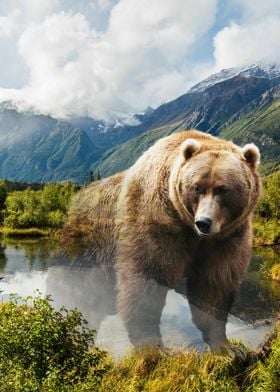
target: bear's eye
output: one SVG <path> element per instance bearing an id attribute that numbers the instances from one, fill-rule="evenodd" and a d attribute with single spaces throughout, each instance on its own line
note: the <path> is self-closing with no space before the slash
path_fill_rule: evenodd
<path id="1" fill-rule="evenodd" d="M 223 186 L 220 186 L 215 188 L 215 193 L 218 194 L 225 194 L 229 192 L 229 189 L 227 187 Z"/>
<path id="2" fill-rule="evenodd" d="M 202 193 L 202 187 L 197 184 L 194 186 L 194 191 L 198 194 Z"/>

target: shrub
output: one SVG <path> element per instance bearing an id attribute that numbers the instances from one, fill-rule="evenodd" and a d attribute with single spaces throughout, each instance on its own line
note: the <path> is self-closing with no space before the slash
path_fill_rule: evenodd
<path id="1" fill-rule="evenodd" d="M 259 206 L 257 210 L 258 215 L 266 219 L 271 219 L 280 220 L 280 195 L 279 191 L 280 187 L 280 171 L 278 171 L 264 179 L 263 196 L 260 202 Z"/>
<path id="2" fill-rule="evenodd" d="M 10 302 L 0 305 L 0 391 L 55 391 L 96 390 L 103 375 L 107 370 L 107 366 L 104 361 L 106 356 L 105 352 L 100 350 L 94 346 L 94 331 L 88 328 L 80 313 L 76 310 L 68 311 L 64 308 L 56 310 L 52 307 L 50 297 L 43 298 L 39 296 L 33 299 L 29 297 L 25 301 L 16 296 L 12 296 Z M 83 390 L 78 386 L 83 385 Z"/>
<path id="3" fill-rule="evenodd" d="M 4 222 L 4 226 L 11 228 L 28 228 L 32 227 L 43 228 L 58 228 L 63 225 L 70 202 L 71 198 L 75 191 L 75 186 L 70 183 L 63 185 L 58 183 L 56 184 L 46 184 L 42 190 L 38 190 L 36 191 L 29 189 L 22 191 L 16 191 L 8 195 L 6 199 L 6 208 Z"/>
<path id="4" fill-rule="evenodd" d="M 270 220 L 266 220 L 261 218 L 256 218 L 253 225 L 254 231 L 254 240 L 256 245 L 264 245 L 262 244 L 270 245 L 279 244 L 280 242 L 280 226 L 278 221 L 271 219 Z"/>
<path id="5" fill-rule="evenodd" d="M 278 282 L 280 282 L 280 264 L 275 264 L 271 269 L 271 278 L 274 280 Z"/>

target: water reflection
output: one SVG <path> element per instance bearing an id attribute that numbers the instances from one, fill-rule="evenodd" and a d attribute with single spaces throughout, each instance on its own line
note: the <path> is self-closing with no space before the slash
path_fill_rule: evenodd
<path id="1" fill-rule="evenodd" d="M 46 239 L 27 241 L 3 241 L 0 248 L 0 275 L 5 278 L 0 282 L 1 296 L 3 300 L 7 299 L 9 293 L 15 292 L 23 296 L 33 294 L 35 289 L 39 289 L 43 294 L 50 293 L 54 300 L 56 306 L 76 307 L 81 311 L 92 327 L 98 331 L 97 343 L 107 348 L 117 355 L 124 353 L 130 344 L 152 340 L 153 344 L 160 343 L 162 338 L 164 346 L 187 346 L 194 345 L 201 350 L 204 344 L 201 333 L 192 322 L 191 309 L 187 300 L 186 281 L 182 280 L 176 289 L 169 290 L 153 281 L 145 286 L 146 292 L 141 294 L 140 304 L 144 304 L 143 309 L 148 301 L 152 302 L 153 313 L 147 315 L 145 311 L 138 307 L 138 314 L 133 316 L 133 324 L 126 323 L 126 328 L 117 310 L 116 295 L 116 278 L 113 266 L 109 264 L 98 266 L 85 262 L 78 257 L 69 259 L 55 252 L 55 242 Z M 270 263 L 280 262 L 280 249 L 262 249 L 257 251 L 253 259 L 246 277 L 227 322 L 227 335 L 244 341 L 253 347 L 257 345 L 270 327 L 262 321 L 273 318 L 275 310 L 279 310 L 279 291 L 275 290 L 274 286 L 265 281 L 260 280 L 258 271 L 263 262 Z M 134 308 L 128 311 L 133 312 Z"/>

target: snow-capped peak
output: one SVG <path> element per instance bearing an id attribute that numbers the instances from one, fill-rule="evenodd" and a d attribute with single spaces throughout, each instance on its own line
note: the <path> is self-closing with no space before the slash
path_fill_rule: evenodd
<path id="1" fill-rule="evenodd" d="M 204 80 L 192 87 L 189 91 L 190 93 L 201 92 L 214 85 L 232 78 L 236 76 L 251 77 L 272 79 L 280 77 L 280 65 L 278 64 L 266 65 L 268 64 L 255 64 L 245 67 L 238 67 L 234 68 L 224 69 L 217 73 L 210 76 Z"/>

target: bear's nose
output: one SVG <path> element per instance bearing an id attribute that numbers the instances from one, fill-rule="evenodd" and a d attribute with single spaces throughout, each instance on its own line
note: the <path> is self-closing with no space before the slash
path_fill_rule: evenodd
<path id="1" fill-rule="evenodd" d="M 198 228 L 201 233 L 205 234 L 209 234 L 212 223 L 212 220 L 208 218 L 204 217 L 200 217 L 202 218 L 198 218 L 195 222 L 196 227 Z"/>

